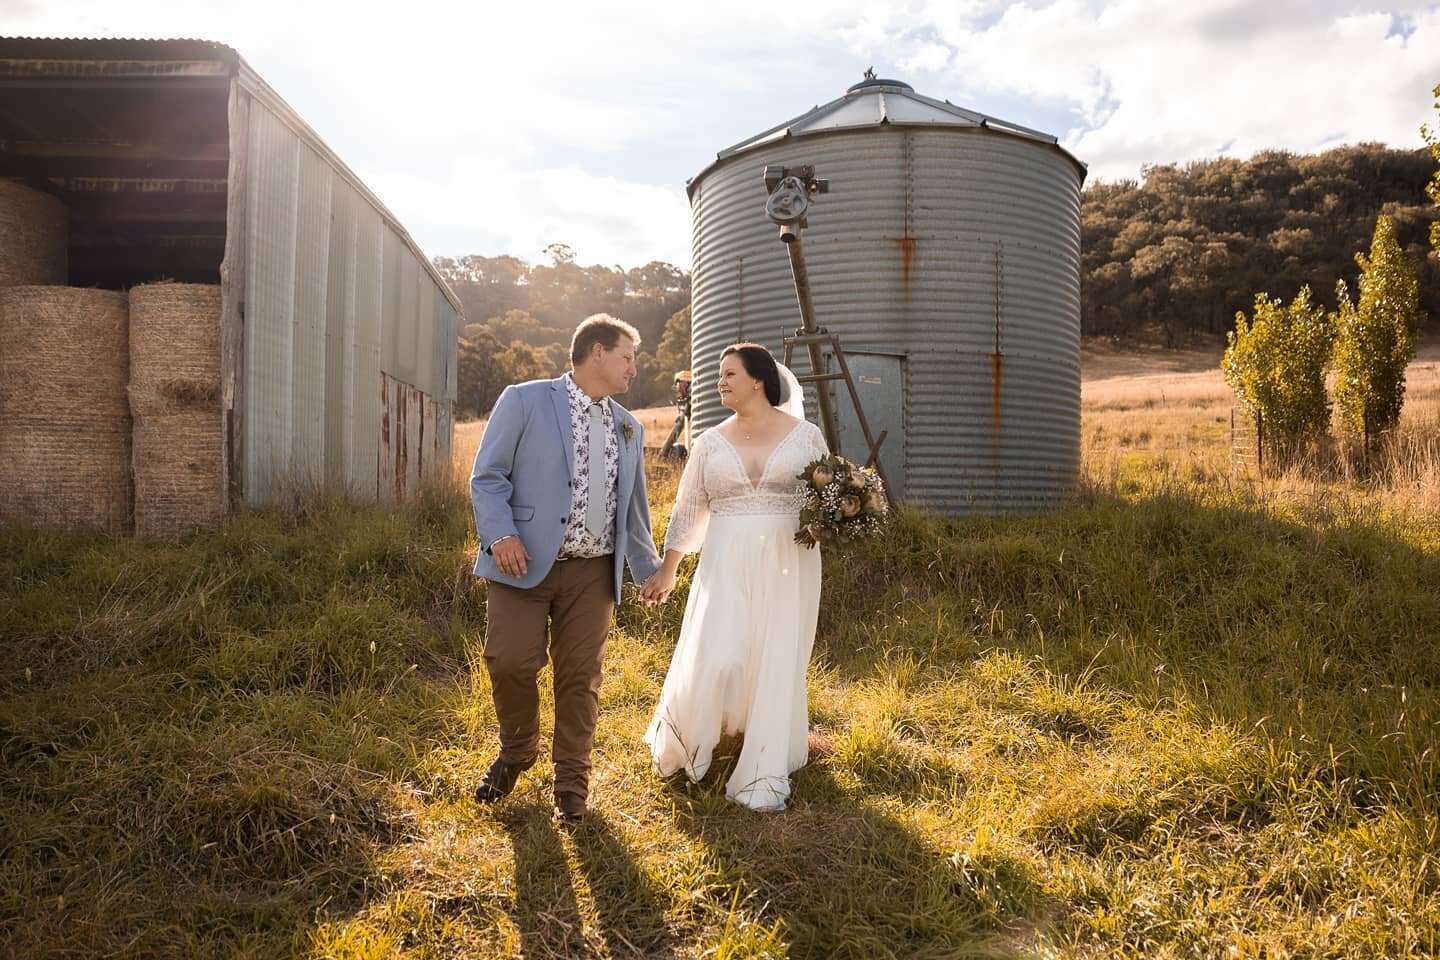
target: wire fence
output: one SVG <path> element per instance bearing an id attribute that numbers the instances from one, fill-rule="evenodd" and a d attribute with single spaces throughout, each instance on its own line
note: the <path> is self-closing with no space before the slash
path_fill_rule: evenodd
<path id="1" fill-rule="evenodd" d="M 1230 470 L 1233 478 L 1252 478 L 1260 476 L 1264 467 L 1263 444 L 1263 421 L 1258 413 L 1253 414 L 1244 408 L 1232 407 L 1230 411 Z"/>

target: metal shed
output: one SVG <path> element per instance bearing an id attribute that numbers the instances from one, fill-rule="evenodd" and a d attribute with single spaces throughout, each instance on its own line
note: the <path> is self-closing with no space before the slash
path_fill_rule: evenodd
<path id="1" fill-rule="evenodd" d="M 1079 466 L 1080 396 L 1079 342 L 1080 192 L 1086 169 L 1051 136 L 924 96 L 900 81 L 873 79 L 852 86 L 843 96 L 727 149 L 689 183 L 693 230 L 692 367 L 696 372 L 695 426 L 704 429 L 727 415 L 712 389 L 721 349 L 730 342 L 749 338 L 775 351 L 800 322 L 788 258 L 765 214 L 764 166 L 813 164 L 831 188 L 811 206 L 805 243 L 816 321 L 840 336 L 873 432 L 888 432 L 881 452 L 894 493 L 912 505 L 952 513 L 1031 509 L 1055 502 L 1072 489 Z M 842 452 L 864 459 L 859 429 L 843 387 L 836 399 Z"/>
<path id="2" fill-rule="evenodd" d="M 449 472 L 460 303 L 405 229 L 312 129 L 230 47 L 195 40 L 0 38 L 0 175 L 57 195 L 70 209 L 69 284 L 120 289 L 161 279 L 222 285 L 221 392 L 225 473 L 231 505 L 269 503 L 289 484 L 343 488 L 361 496 L 401 500 L 433 471 Z"/>

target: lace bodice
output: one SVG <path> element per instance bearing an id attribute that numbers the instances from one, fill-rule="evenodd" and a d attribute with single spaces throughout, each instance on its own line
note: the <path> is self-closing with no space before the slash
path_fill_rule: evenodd
<path id="1" fill-rule="evenodd" d="M 804 500 L 797 476 L 806 465 L 829 454 L 821 429 L 807 421 L 801 421 L 776 445 L 765 465 L 758 483 L 751 485 L 738 450 L 714 427 L 704 433 L 693 444 L 682 475 L 666 535 L 665 549 L 688 553 L 698 550 L 703 542 L 710 515 L 797 516 Z"/>

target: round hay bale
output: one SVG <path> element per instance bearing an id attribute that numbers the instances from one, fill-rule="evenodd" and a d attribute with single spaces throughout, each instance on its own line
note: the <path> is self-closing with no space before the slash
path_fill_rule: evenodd
<path id="1" fill-rule="evenodd" d="M 68 268 L 68 217 L 64 204 L 55 197 L 12 181 L 0 180 L 0 286 L 66 283 Z"/>
<path id="2" fill-rule="evenodd" d="M 130 417 L 127 389 L 129 370 L 128 343 L 128 304 L 125 295 L 112 291 L 50 286 L 19 286 L 0 289 L 0 419 L 30 414 L 51 418 Z"/>
<path id="3" fill-rule="evenodd" d="M 136 416 L 165 416 L 186 412 L 212 412 L 219 419 L 221 293 L 218 285 L 162 283 L 137 286 L 130 290 L 130 357 L 129 392 L 132 411 Z"/>
<path id="4" fill-rule="evenodd" d="M 61 419 L 31 416 L 11 417 L 0 413 L 0 523 L 20 523 L 68 529 L 90 529 L 118 535 L 129 531 L 134 497 L 130 471 L 131 436 L 129 418 L 95 418 Z"/>
<path id="5" fill-rule="evenodd" d="M 134 423 L 133 457 L 135 490 L 135 532 L 140 536 L 172 537 L 197 529 L 216 528 L 225 515 L 225 486 L 221 463 L 222 439 L 219 415 L 203 411 L 189 411 L 162 416 L 138 416 Z"/>
<path id="6" fill-rule="evenodd" d="M 59 287 L 21 286 L 0 289 L 0 522 L 19 522 L 120 533 L 129 529 L 133 499 L 130 458 L 131 423 L 125 385 L 128 369 L 126 297 L 115 292 Z"/>

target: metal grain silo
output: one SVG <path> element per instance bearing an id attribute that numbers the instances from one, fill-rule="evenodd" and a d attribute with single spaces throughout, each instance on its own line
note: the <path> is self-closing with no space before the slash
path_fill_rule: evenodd
<path id="1" fill-rule="evenodd" d="M 1034 509 L 1058 501 L 1072 488 L 1079 466 L 1080 393 L 1079 342 L 1080 195 L 1086 167 L 1057 145 L 1056 138 L 917 94 L 909 85 L 891 80 L 868 80 L 851 87 L 842 97 L 724 151 L 689 183 L 693 225 L 693 366 L 697 377 L 694 426 L 704 430 L 728 415 L 713 392 L 720 350 L 735 339 L 756 340 L 777 353 L 800 322 L 789 260 L 765 211 L 764 166 L 811 164 L 831 188 L 811 205 L 804 243 L 817 323 L 839 336 L 873 431 L 889 431 L 881 452 L 894 492 L 911 505 L 949 513 Z M 842 452 L 863 459 L 863 441 L 842 384 L 837 401 Z M 797 373 L 809 372 L 803 351 L 796 351 Z"/>

